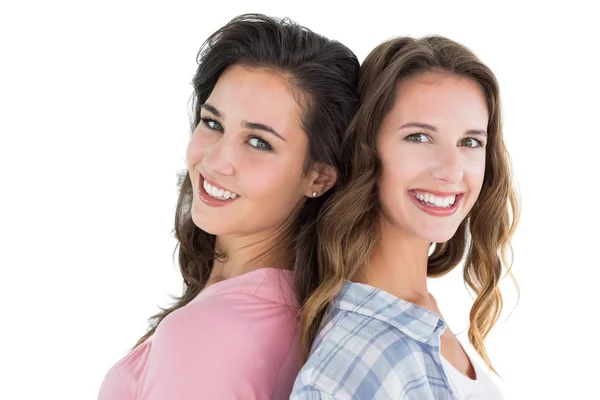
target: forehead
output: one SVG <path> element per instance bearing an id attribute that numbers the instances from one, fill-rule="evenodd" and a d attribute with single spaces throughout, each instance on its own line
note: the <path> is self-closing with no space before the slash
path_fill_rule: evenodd
<path id="1" fill-rule="evenodd" d="M 459 129 L 487 129 L 488 113 L 486 100 L 483 91 L 476 82 L 469 78 L 457 76 L 452 74 L 432 73 L 426 73 L 402 81 L 397 85 L 396 94 L 396 100 L 392 109 L 388 115 L 395 123 L 403 124 L 407 122 L 421 122 L 441 127 L 448 126 L 455 127 Z"/>
<path id="2" fill-rule="evenodd" d="M 206 102 L 220 111 L 226 121 L 236 121 L 257 122 L 267 124 L 272 127 L 284 136 L 291 129 L 296 129 L 300 127 L 301 115 L 301 110 L 292 93 L 291 85 L 284 74 L 269 69 L 249 67 L 240 65 L 233 65 L 225 70 L 221 75 Z"/>

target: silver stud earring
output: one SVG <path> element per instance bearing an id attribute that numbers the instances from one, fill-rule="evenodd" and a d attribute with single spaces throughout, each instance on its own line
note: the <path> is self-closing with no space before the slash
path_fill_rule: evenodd
<path id="1" fill-rule="evenodd" d="M 313 192 L 312 195 L 313 197 L 317 197 L 317 192 Z"/>

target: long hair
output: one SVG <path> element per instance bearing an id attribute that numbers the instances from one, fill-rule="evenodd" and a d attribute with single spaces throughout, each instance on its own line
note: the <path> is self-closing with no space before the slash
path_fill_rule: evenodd
<path id="1" fill-rule="evenodd" d="M 237 65 L 269 69 L 286 77 L 290 88 L 302 110 L 302 127 L 308 138 L 308 146 L 303 173 L 308 173 L 314 162 L 322 162 L 339 170 L 342 136 L 356 110 L 358 103 L 357 87 L 359 63 L 354 53 L 342 44 L 318 34 L 288 19 L 277 19 L 259 14 L 245 14 L 235 18 L 211 35 L 201 47 L 197 57 L 198 67 L 193 80 L 194 94 L 192 104 L 193 111 L 192 132 L 200 121 L 200 109 L 209 96 L 221 74 L 230 66 Z M 187 173 L 182 177 L 176 209 L 174 233 L 178 242 L 176 250 L 184 285 L 182 295 L 175 298 L 174 304 L 150 318 L 150 330 L 138 341 L 137 346 L 151 336 L 163 319 L 195 298 L 206 285 L 214 260 L 226 256 L 215 249 L 215 236 L 204 231 L 195 225 L 190 214 L 193 194 L 190 177 Z M 295 269 L 295 291 L 301 305 L 304 301 L 305 296 L 316 284 L 317 274 L 312 271 L 317 266 L 316 251 L 317 239 L 315 222 L 322 206 L 335 191 L 335 186 L 320 197 L 306 200 L 291 222 L 286 224 L 287 249 L 284 262 L 286 266 Z"/>
<path id="2" fill-rule="evenodd" d="M 476 295 L 470 314 L 469 340 L 486 364 L 493 370 L 492 364 L 485 350 L 484 339 L 498 319 L 503 306 L 499 283 L 504 265 L 510 271 L 507 253 L 510 248 L 510 239 L 520 216 L 511 175 L 509 158 L 502 136 L 502 125 L 498 83 L 492 71 L 464 46 L 441 36 L 429 36 L 422 38 L 397 38 L 382 43 L 369 54 L 361 67 L 359 82 L 360 105 L 344 139 L 343 156 L 347 161 L 347 178 L 326 208 L 318 226 L 320 239 L 319 256 L 320 283 L 303 306 L 301 317 L 301 341 L 303 356 L 307 357 L 329 303 L 340 291 L 345 281 L 367 264 L 374 248 L 380 238 L 380 205 L 376 188 L 382 169 L 376 146 L 376 134 L 383 120 L 394 104 L 397 86 L 400 81 L 428 72 L 437 71 L 467 78 L 477 83 L 484 93 L 489 114 L 486 162 L 483 186 L 475 207 L 470 212 L 449 241 L 436 245 L 428 259 L 428 276 L 437 277 L 446 274 L 465 259 L 464 280 Z"/>

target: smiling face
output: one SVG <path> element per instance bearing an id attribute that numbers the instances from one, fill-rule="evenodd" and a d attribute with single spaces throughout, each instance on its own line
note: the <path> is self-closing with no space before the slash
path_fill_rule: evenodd
<path id="1" fill-rule="evenodd" d="M 485 145 L 487 137 L 488 112 L 484 95 L 479 86 L 472 80 L 448 74 L 426 73 L 402 81 L 397 87 L 395 103 L 382 122 L 377 139 L 378 151 L 383 168 L 379 186 L 379 196 L 383 215 L 387 221 L 408 234 L 430 242 L 445 242 L 451 238 L 474 205 L 480 193 L 484 177 L 486 157 Z"/>
<path id="2" fill-rule="evenodd" d="M 207 232 L 216 235 L 247 235 L 263 232 L 272 232 L 280 228 L 302 201 L 313 192 L 309 174 L 303 174 L 308 145 L 308 138 L 301 125 L 301 109 L 290 91 L 290 84 L 283 75 L 267 70 L 234 65 L 224 71 L 201 109 L 201 119 L 190 140 L 187 152 L 188 171 L 193 187 L 192 219 L 197 226 Z"/>

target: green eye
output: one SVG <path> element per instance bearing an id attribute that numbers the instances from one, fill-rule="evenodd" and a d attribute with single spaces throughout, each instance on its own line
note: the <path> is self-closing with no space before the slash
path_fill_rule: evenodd
<path id="1" fill-rule="evenodd" d="M 205 118 L 201 118 L 200 120 L 202 124 L 203 124 L 209 128 L 209 129 L 217 131 L 222 131 L 223 129 L 223 127 L 216 121 L 211 119 Z"/>
<path id="2" fill-rule="evenodd" d="M 251 146 L 263 151 L 271 151 L 272 149 L 271 145 L 267 142 L 265 141 L 261 138 L 257 136 L 254 136 L 250 138 L 248 142 Z"/>

